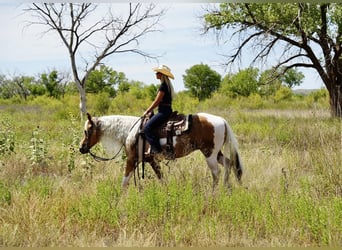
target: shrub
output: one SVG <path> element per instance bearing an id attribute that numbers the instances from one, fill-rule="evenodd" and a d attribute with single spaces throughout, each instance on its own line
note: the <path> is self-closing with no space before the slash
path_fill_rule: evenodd
<path id="1" fill-rule="evenodd" d="M 110 100 L 109 93 L 105 92 L 99 93 L 101 94 L 96 95 L 94 106 L 94 112 L 95 112 L 100 115 L 101 114 L 106 114 L 110 106 Z"/>
<path id="2" fill-rule="evenodd" d="M 279 90 L 277 90 L 274 97 L 274 101 L 277 103 L 284 100 L 290 100 L 293 94 L 292 95 L 292 90 L 290 88 L 283 86 L 281 86 Z"/>
<path id="3" fill-rule="evenodd" d="M 38 127 L 32 132 L 32 136 L 30 141 L 31 145 L 29 146 L 30 154 L 30 158 L 32 165 L 36 165 L 42 167 L 46 167 L 46 163 L 47 157 L 46 159 L 47 151 L 46 143 L 44 140 L 41 135 L 41 131 L 39 127 Z"/>
<path id="4" fill-rule="evenodd" d="M 1 120 L 0 121 L 0 155 L 5 155 L 11 153 L 13 153 L 15 148 L 15 134 L 13 128 L 12 122 L 7 118 L 5 116 L 5 119 Z"/>
<path id="5" fill-rule="evenodd" d="M 12 196 L 10 191 L 9 188 L 2 183 L 0 179 L 0 205 L 5 204 L 10 204 L 12 199 Z"/>

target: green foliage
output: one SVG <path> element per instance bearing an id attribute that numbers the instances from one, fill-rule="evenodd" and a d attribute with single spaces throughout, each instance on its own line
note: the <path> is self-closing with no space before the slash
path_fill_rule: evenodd
<path id="1" fill-rule="evenodd" d="M 224 93 L 221 92 L 223 91 L 218 91 L 214 93 L 210 99 L 206 99 L 206 100 L 200 103 L 192 104 L 201 107 L 201 109 L 208 110 L 214 112 L 215 109 L 220 109 L 224 110 L 227 109 L 231 109 L 234 101 L 234 99 L 230 96 Z M 188 102 L 189 101 L 185 102 L 188 103 Z"/>
<path id="2" fill-rule="evenodd" d="M 309 98 L 312 98 L 313 102 L 316 103 L 322 100 L 325 101 L 327 101 L 328 95 L 328 93 L 326 89 L 319 89 L 321 90 L 313 91 L 313 92 L 309 94 Z"/>
<path id="3" fill-rule="evenodd" d="M 225 93 L 232 93 L 232 97 L 241 96 L 247 97 L 253 93 L 257 93 L 258 87 L 258 78 L 259 70 L 255 68 L 247 68 L 249 69 L 242 70 L 235 74 L 231 75 L 226 75 L 223 80 L 222 83 L 222 91 Z"/>
<path id="4" fill-rule="evenodd" d="M 24 76 L 15 76 L 12 81 L 12 85 L 14 88 L 13 92 L 14 94 L 19 96 L 25 100 L 27 100 L 27 99 L 30 94 L 29 87 L 34 81 L 34 77 Z"/>
<path id="5" fill-rule="evenodd" d="M 248 96 L 247 100 L 245 104 L 245 108 L 254 109 L 260 109 L 265 108 L 266 105 L 265 104 L 261 96 L 257 93 L 254 93 L 249 96 Z"/>
<path id="6" fill-rule="evenodd" d="M 191 113 L 196 111 L 199 104 L 200 103 L 198 99 L 193 97 L 186 92 L 182 91 L 184 92 L 179 92 L 176 97 L 174 101 L 173 99 L 173 110 L 177 111 L 180 113 Z"/>
<path id="7" fill-rule="evenodd" d="M 54 187 L 54 183 L 52 179 L 46 177 L 40 176 L 36 177 L 33 177 L 26 181 L 20 189 L 25 196 L 29 198 L 29 197 L 33 197 L 37 196 L 40 198 L 46 198 L 50 196 L 53 192 Z"/>
<path id="8" fill-rule="evenodd" d="M 256 3 L 248 4 L 248 9 L 243 3 L 222 3 L 220 6 L 220 14 L 214 13 L 209 13 L 204 16 L 207 24 L 219 29 L 226 27 L 235 27 L 239 24 L 244 24 L 253 23 L 255 20 L 260 23 L 260 27 L 272 27 L 272 29 L 286 35 L 301 36 L 297 33 L 297 29 L 293 23 L 298 14 L 298 4 L 290 3 L 280 3 L 260 4 Z M 313 34 L 321 24 L 318 16 L 320 16 L 320 10 L 318 5 L 307 3 L 301 5 L 303 9 L 302 17 L 301 19 L 302 25 L 307 33 Z M 340 9 L 339 5 L 334 5 L 334 8 Z M 253 12 L 253 17 L 249 14 Z M 335 21 L 339 21 L 341 20 L 333 19 Z M 335 13 L 333 9 L 331 13 Z"/>
<path id="9" fill-rule="evenodd" d="M 267 97 L 276 95 L 276 92 L 281 88 L 282 84 L 291 88 L 295 86 L 299 86 L 301 84 L 304 77 L 303 73 L 293 69 L 288 70 L 285 74 L 279 76 L 278 78 L 278 73 L 273 69 L 266 70 L 260 73 L 257 68 L 246 68 L 248 69 L 241 70 L 235 74 L 229 74 L 225 76 L 221 84 L 220 92 L 222 92 L 232 97 L 236 97 L 241 96 L 246 97 L 257 94 L 263 97 Z"/>
<path id="10" fill-rule="evenodd" d="M 266 70 L 261 73 L 258 82 L 259 80 L 258 92 L 260 95 L 266 97 L 273 96 L 280 87 L 281 86 L 281 82 L 278 78 L 277 80 L 275 74 L 276 72 L 272 69 L 268 69 L 270 70 Z"/>
<path id="11" fill-rule="evenodd" d="M 304 74 L 303 73 L 298 71 L 299 70 L 294 69 L 290 68 L 292 69 L 287 70 L 285 74 L 281 76 L 280 75 L 280 79 L 288 88 L 292 88 L 296 86 L 300 86 L 302 83 L 304 78 Z"/>
<path id="12" fill-rule="evenodd" d="M 110 106 L 111 100 L 109 94 L 110 96 L 110 94 L 106 92 L 102 92 L 97 95 L 96 95 L 95 99 L 94 108 L 94 112 L 99 115 L 103 115 L 106 114 Z"/>
<path id="13" fill-rule="evenodd" d="M 152 85 L 148 85 L 146 88 L 147 93 L 151 101 L 153 101 L 155 98 L 158 91 L 159 86 L 158 85 L 150 84 Z"/>
<path id="14" fill-rule="evenodd" d="M 0 181 L 0 205 L 8 204 L 8 205 L 10 204 L 12 199 L 12 195 L 8 187 Z"/>
<path id="15" fill-rule="evenodd" d="M 63 93 L 63 91 L 60 84 L 61 80 L 62 79 L 58 79 L 58 73 L 55 69 L 48 74 L 44 73 L 45 74 L 41 74 L 41 83 L 44 87 L 45 86 L 48 96 L 51 97 L 59 98 Z M 35 91 L 36 94 L 40 94 L 43 93 L 39 91 L 36 86 Z"/>
<path id="16" fill-rule="evenodd" d="M 0 156 L 5 155 L 7 155 L 13 153 L 15 149 L 15 133 L 13 128 L 13 124 L 11 120 L 5 116 L 2 116 L 0 122 Z"/>
<path id="17" fill-rule="evenodd" d="M 30 158 L 32 165 L 37 166 L 44 167 L 42 168 L 46 167 L 47 161 L 46 154 L 47 156 L 47 148 L 46 143 L 42 137 L 41 136 L 41 130 L 38 126 L 32 133 L 31 141 L 30 139 L 31 145 L 29 146 L 30 154 Z"/>
<path id="18" fill-rule="evenodd" d="M 55 70 L 52 71 L 48 73 L 42 73 L 38 79 L 34 77 L 28 76 L 13 76 L 12 79 L 7 79 L 4 76 L 0 77 L 0 98 L 9 99 L 17 96 L 25 100 L 34 97 L 42 96 L 46 94 L 50 97 L 59 98 L 63 96 L 67 90 L 68 84 L 66 78 L 60 74 Z"/>
<path id="19" fill-rule="evenodd" d="M 193 246 L 258 247 L 267 245 L 272 247 L 335 246 L 340 244 L 342 212 L 341 187 L 340 120 L 330 119 L 326 99 L 328 95 L 324 89 L 305 96 L 294 95 L 276 102 L 272 98 L 265 98 L 257 93 L 244 97 L 233 98 L 219 91 L 214 93 L 210 99 L 200 102 L 185 91 L 178 93 L 173 108 L 185 113 L 208 112 L 223 116 L 228 121 L 237 137 L 245 170 L 242 187 L 238 185 L 232 176 L 233 191 L 228 194 L 222 183 L 222 172 L 217 190 L 212 193 L 211 174 L 200 151 L 183 158 L 161 165 L 164 176 L 162 184 L 157 180 L 151 168 L 147 164 L 145 178 L 140 180 L 135 172 L 136 187 L 133 176 L 127 190 L 122 190 L 121 182 L 126 162 L 120 158 L 110 162 L 95 162 L 91 157 L 82 155 L 78 151 L 78 144 L 83 135 L 84 121 L 80 121 L 77 110 L 59 118 L 55 110 L 73 110 L 78 100 L 77 95 L 68 95 L 62 100 L 42 96 L 20 104 L 2 103 L 0 121 L 4 120 L 7 131 L 15 135 L 15 154 L 8 154 L 0 159 L 0 245 L 41 247 L 56 246 L 135 246 L 148 247 Z M 123 104 L 128 106 L 120 113 L 139 115 L 150 102 L 148 91 L 145 87 L 121 93 L 111 101 L 108 113 L 117 113 Z M 97 100 L 103 94 L 89 95 L 89 108 L 94 109 Z M 41 163 L 32 165 L 33 161 Z"/>
<path id="20" fill-rule="evenodd" d="M 196 97 L 200 101 L 204 100 L 208 98 L 219 88 L 221 80 L 221 76 L 217 72 L 213 70 L 207 65 L 202 64 L 198 64 L 193 66 L 185 71 L 187 73 L 183 77 L 184 85 L 189 91 L 192 96 Z"/>
<path id="21" fill-rule="evenodd" d="M 228 29 L 233 29 L 233 31 L 228 32 L 239 38 L 239 45 L 236 46 L 232 55 L 226 55 L 229 59 L 229 63 L 233 63 L 244 53 L 245 49 L 253 49 L 254 55 L 252 62 L 259 61 L 263 62 L 273 55 L 272 51 L 277 51 L 279 60 L 276 67 L 283 66 L 287 73 L 283 78 L 284 83 L 290 88 L 294 86 L 299 85 L 302 81 L 303 75 L 294 69 L 296 67 L 310 67 L 317 71 L 326 87 L 329 91 L 331 112 L 333 116 L 340 117 L 341 104 L 336 89 L 340 88 L 341 84 L 341 40 L 342 19 L 336 16 L 341 13 L 341 5 L 337 3 L 271 3 L 267 4 L 251 3 L 222 3 L 219 8 L 208 12 L 204 15 L 205 27 L 207 31 L 214 30 L 219 34 L 221 30 Z M 279 48 L 283 48 L 283 52 L 278 53 Z M 338 49 L 332 50 L 326 48 L 336 48 Z M 335 82 L 328 79 L 337 79 Z M 319 49 L 314 46 L 318 45 Z"/>
<path id="22" fill-rule="evenodd" d="M 91 196 L 84 196 L 80 197 L 80 204 L 74 204 L 70 209 L 71 214 L 75 222 L 98 224 L 99 223 L 114 226 L 114 227 L 119 225 L 120 214 L 118 212 L 117 208 L 118 202 L 120 198 L 121 193 L 118 189 L 117 184 L 109 180 L 105 180 L 97 184 L 95 194 Z"/>
<path id="23" fill-rule="evenodd" d="M 151 101 L 148 97 L 149 93 L 147 88 L 144 88 L 132 87 L 129 92 L 121 93 L 120 93 L 112 100 L 108 111 L 109 113 L 118 114 L 128 114 L 126 113 L 134 114 L 140 116 L 146 108 L 150 105 Z"/>
<path id="24" fill-rule="evenodd" d="M 114 97 L 116 94 L 116 88 L 117 86 L 121 86 L 121 91 L 123 91 L 126 89 L 123 87 L 127 81 L 127 80 L 124 73 L 122 72 L 118 72 L 104 65 L 101 65 L 99 69 L 91 71 L 87 80 L 86 87 L 86 92 L 91 93 L 95 93 L 106 92 L 108 93 L 110 97 Z"/>
<path id="25" fill-rule="evenodd" d="M 62 154 L 63 159 L 66 155 L 67 159 L 67 164 L 68 172 L 71 173 L 75 168 L 76 162 L 76 158 L 78 153 L 79 143 L 79 131 L 78 126 L 79 128 L 79 122 L 77 121 L 77 117 L 71 113 L 69 113 L 69 118 L 70 122 L 69 125 L 66 130 L 69 135 L 70 140 L 67 141 L 63 143 L 63 145 L 67 153 L 67 154 Z"/>
<path id="26" fill-rule="evenodd" d="M 293 94 L 292 93 L 291 89 L 290 89 L 287 87 L 282 86 L 278 91 L 277 89 L 277 93 L 276 91 L 274 98 L 275 102 L 279 102 L 283 100 L 290 100 Z"/>

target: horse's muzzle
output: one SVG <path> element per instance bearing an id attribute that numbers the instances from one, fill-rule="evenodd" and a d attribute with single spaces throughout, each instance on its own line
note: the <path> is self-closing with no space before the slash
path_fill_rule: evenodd
<path id="1" fill-rule="evenodd" d="M 83 146 L 79 148 L 80 153 L 83 154 L 89 153 L 89 148 L 85 146 Z"/>

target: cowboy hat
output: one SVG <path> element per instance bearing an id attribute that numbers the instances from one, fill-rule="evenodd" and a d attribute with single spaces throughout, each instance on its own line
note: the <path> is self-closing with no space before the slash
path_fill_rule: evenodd
<path id="1" fill-rule="evenodd" d="M 158 67 L 152 68 L 152 70 L 156 71 L 154 72 L 159 72 L 173 79 L 174 79 L 174 76 L 171 72 L 170 68 L 165 65 L 161 65 Z"/>

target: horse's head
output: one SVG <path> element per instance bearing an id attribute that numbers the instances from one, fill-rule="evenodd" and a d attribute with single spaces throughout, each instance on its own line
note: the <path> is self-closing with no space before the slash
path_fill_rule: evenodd
<path id="1" fill-rule="evenodd" d="M 85 123 L 84 132 L 84 137 L 81 142 L 79 150 L 82 154 L 89 153 L 89 151 L 95 144 L 99 142 L 101 134 L 99 128 L 99 127 L 95 121 L 93 121 L 91 116 L 88 112 L 87 115 L 88 119 Z"/>

